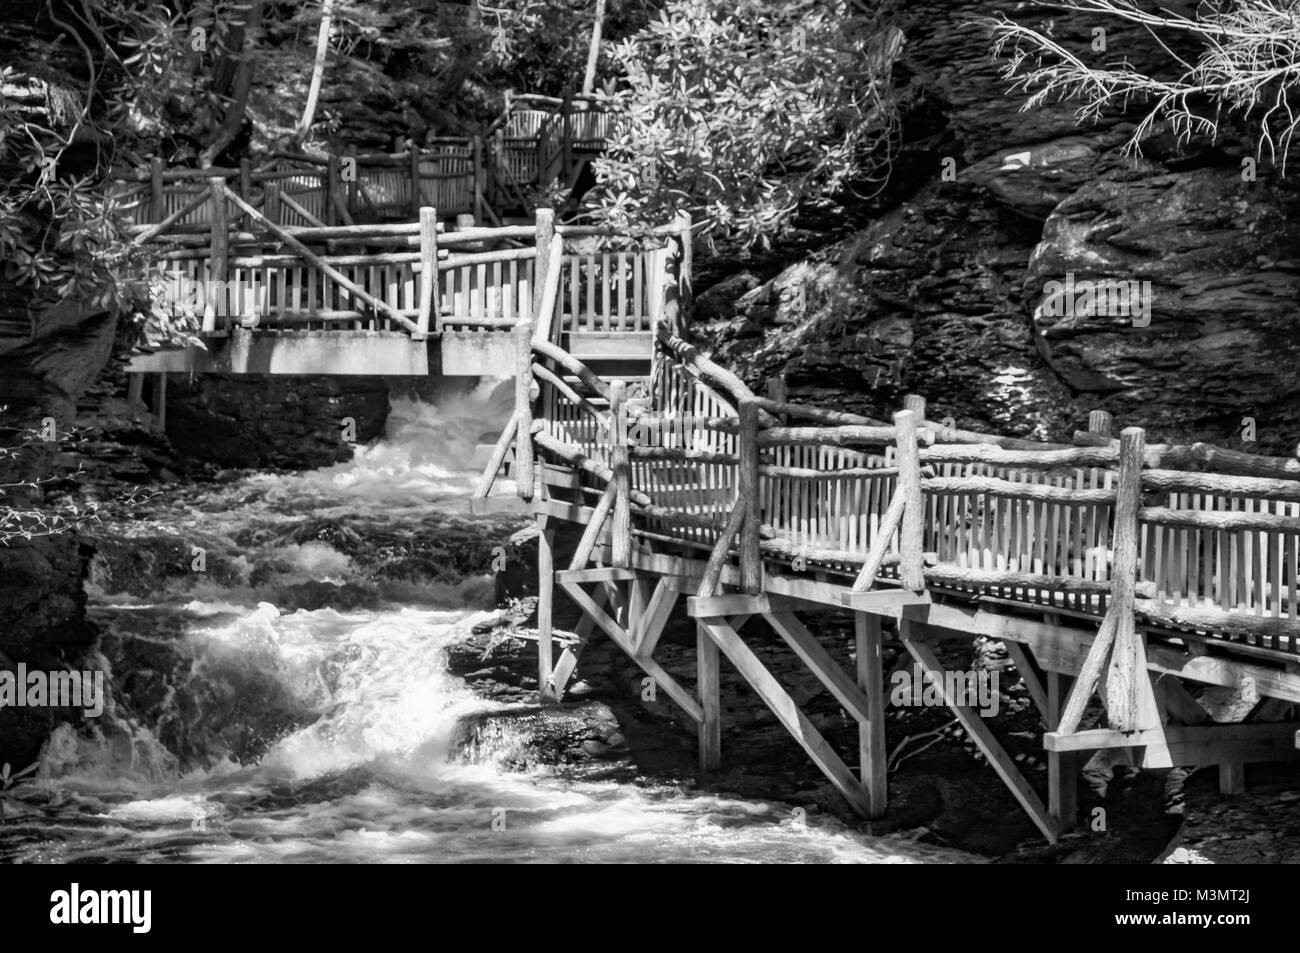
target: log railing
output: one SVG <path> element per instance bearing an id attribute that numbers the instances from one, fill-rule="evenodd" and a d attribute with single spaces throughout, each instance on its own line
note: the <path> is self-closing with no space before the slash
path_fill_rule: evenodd
<path id="1" fill-rule="evenodd" d="M 861 592 L 880 582 L 1109 619 L 1105 631 L 1120 661 L 1133 651 L 1132 621 L 1169 629 L 1189 629 L 1290 654 L 1300 654 L 1300 480 L 1199 472 L 1173 466 L 1204 463 L 1212 454 L 1147 445 L 1135 428 L 1121 441 L 1087 440 L 1083 446 L 1038 444 L 1016 438 L 997 439 L 925 420 L 923 401 L 897 416 L 892 426 L 870 418 L 756 397 L 745 385 L 661 325 L 657 358 L 650 378 L 630 383 L 620 402 L 634 412 L 622 424 L 610 417 L 609 390 L 585 368 L 556 367 L 559 350 L 550 344 L 551 378 L 539 375 L 541 458 L 564 466 L 581 457 L 586 498 L 603 520 L 606 493 L 611 514 L 620 495 L 612 480 L 621 451 L 611 434 L 626 432 L 632 534 L 708 550 L 712 569 L 735 561 L 750 587 L 760 583 L 762 559 L 791 563 L 795 571 L 824 572 Z M 1261 470 L 1289 472 L 1287 461 L 1260 457 Z"/>
<path id="2" fill-rule="evenodd" d="M 270 187 L 279 190 L 280 201 L 272 204 L 277 225 L 314 226 L 414 217 L 422 206 L 436 207 L 445 215 L 470 214 L 483 219 L 481 184 L 485 176 L 482 143 L 476 139 L 439 139 L 431 147 L 388 154 L 333 155 L 279 154 L 255 169 L 247 159 L 237 168 L 167 168 L 158 158 L 148 168 L 116 172 L 113 193 L 126 222 L 137 225 L 155 225 L 201 196 L 205 200 L 187 210 L 178 223 L 184 226 L 208 226 L 213 220 L 213 207 L 207 200 L 209 179 L 223 177 L 246 202 L 261 206 Z"/>
<path id="3" fill-rule="evenodd" d="M 539 210 L 536 225 L 443 230 L 436 209 L 423 208 L 413 223 L 372 225 L 283 225 L 267 205 L 287 200 L 274 185 L 259 199 L 249 203 L 218 175 L 205 184 L 207 191 L 156 225 L 136 226 L 136 241 L 156 249 L 151 277 L 158 295 L 174 315 L 201 315 L 205 333 L 224 334 L 236 326 L 282 329 L 390 331 L 404 329 L 419 335 L 446 331 L 504 333 L 520 322 L 534 322 L 542 336 L 558 345 L 565 333 L 652 333 L 673 292 L 674 255 L 681 252 L 673 228 L 658 231 L 647 240 L 590 229 L 554 227 L 549 210 Z M 201 226 L 186 223 L 185 213 L 201 204 L 212 209 L 218 195 L 226 216 Z M 552 284 L 545 319 L 535 310 L 546 283 Z"/>

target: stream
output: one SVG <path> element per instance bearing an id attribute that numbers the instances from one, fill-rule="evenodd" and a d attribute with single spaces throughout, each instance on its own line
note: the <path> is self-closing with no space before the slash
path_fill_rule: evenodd
<path id="1" fill-rule="evenodd" d="M 0 859 L 9 862 L 804 862 L 897 863 L 971 861 L 979 858 L 918 843 L 908 836 L 870 837 L 822 815 L 802 822 L 788 805 L 718 797 L 665 785 L 569 779 L 554 771 L 508 769 L 503 765 L 518 740 L 505 731 L 470 749 L 459 726 L 509 704 L 479 697 L 447 670 L 447 649 L 496 614 L 493 579 L 482 571 L 449 566 L 440 540 L 488 535 L 468 514 L 475 444 L 509 417 L 511 388 L 484 386 L 433 404 L 395 398 L 385 438 L 357 449 L 351 462 L 295 475 L 251 473 L 222 486 L 188 486 L 162 494 L 133 519 L 104 520 L 95 533 L 104 542 L 88 584 L 91 617 L 101 632 L 100 664 L 114 693 L 103 715 L 81 729 L 62 724 L 45 747 L 37 780 L 10 789 L 0 830 Z"/>

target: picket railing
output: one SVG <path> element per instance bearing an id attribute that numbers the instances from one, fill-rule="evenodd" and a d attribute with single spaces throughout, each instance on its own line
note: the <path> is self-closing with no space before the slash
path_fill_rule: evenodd
<path id="1" fill-rule="evenodd" d="M 416 222 L 385 225 L 282 225 L 263 203 L 245 201 L 218 175 L 206 182 L 207 195 L 197 194 L 159 224 L 133 226 L 136 242 L 157 247 L 151 275 L 162 303 L 175 315 L 202 315 L 204 333 L 227 334 L 233 327 L 310 330 L 405 331 L 422 336 L 445 332 L 494 334 L 538 318 L 536 296 L 550 277 L 553 288 L 544 325 L 548 338 L 556 343 L 585 334 L 601 337 L 626 333 L 648 337 L 677 293 L 677 252 L 691 225 L 683 220 L 639 238 L 590 227 L 555 226 L 551 209 L 538 210 L 534 225 L 444 230 L 433 207 L 422 208 Z M 186 211 L 201 204 L 218 211 L 206 225 L 187 224 Z M 276 185 L 266 193 L 272 203 L 285 198 Z"/>
<path id="2" fill-rule="evenodd" d="M 159 159 L 152 159 L 149 168 L 119 173 L 112 191 L 127 223 L 154 226 L 196 200 L 200 202 L 175 221 L 180 226 L 205 226 L 215 221 L 208 183 L 213 177 L 223 178 L 244 201 L 271 213 L 276 224 L 295 226 L 324 226 L 369 221 L 416 218 L 421 207 L 435 207 L 448 216 L 473 213 L 479 221 L 483 218 L 484 160 L 480 141 L 468 139 L 438 139 L 431 147 L 390 154 L 333 155 L 325 156 L 279 154 L 257 167 L 245 159 L 238 168 L 168 169 Z M 268 202 L 267 192 L 272 186 L 279 194 Z M 233 208 L 227 210 L 227 219 L 235 217 Z"/>

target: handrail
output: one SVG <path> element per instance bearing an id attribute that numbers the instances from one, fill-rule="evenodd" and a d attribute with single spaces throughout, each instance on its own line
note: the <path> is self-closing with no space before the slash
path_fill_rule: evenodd
<path id="1" fill-rule="evenodd" d="M 667 352 L 684 365 L 688 365 L 729 392 L 736 402 L 751 401 L 759 408 L 759 427 L 770 426 L 775 423 L 774 419 L 762 409 L 760 400 L 738 376 L 706 357 L 693 345 L 672 333 L 665 323 L 659 323 L 656 328 L 657 341 Z"/>
<path id="2" fill-rule="evenodd" d="M 421 334 L 419 326 L 386 302 L 371 295 L 324 261 L 286 229 L 272 222 L 264 215 L 231 191 L 223 182 L 219 189 L 246 214 L 259 221 L 272 233 L 278 235 L 285 243 L 294 248 L 304 259 L 330 278 L 353 297 L 369 304 L 378 311 L 384 312 L 388 317 L 412 333 Z M 316 231 L 333 231 L 330 229 L 319 229 Z M 214 178 L 214 190 L 217 182 Z"/>

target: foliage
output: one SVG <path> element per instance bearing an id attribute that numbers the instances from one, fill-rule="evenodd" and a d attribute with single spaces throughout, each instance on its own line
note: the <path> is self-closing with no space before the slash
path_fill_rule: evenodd
<path id="1" fill-rule="evenodd" d="M 92 501 L 81 506 L 71 502 L 59 510 L 19 504 L 11 499 L 15 491 L 30 493 L 57 479 L 64 479 L 63 475 L 52 475 L 35 479 L 23 479 L 11 482 L 0 482 L 0 546 L 8 546 L 12 540 L 30 540 L 36 537 L 57 535 L 77 530 L 88 523 L 99 520 L 98 504 Z M 76 431 L 44 435 L 34 430 L 20 431 L 22 439 L 16 446 L 0 447 L 0 469 L 8 470 L 24 451 L 42 442 L 73 439 L 78 435 Z M 0 407 L 0 414 L 6 408 Z"/>
<path id="2" fill-rule="evenodd" d="M 1129 153 L 1140 153 L 1141 142 L 1166 121 L 1183 143 L 1195 135 L 1216 137 L 1225 118 L 1235 116 L 1255 123 L 1258 152 L 1284 164 L 1300 118 L 1291 102 L 1300 66 L 1300 21 L 1295 0 L 1205 0 L 1199 3 L 1161 4 L 1158 12 L 1147 12 L 1133 0 L 1069 0 L 1049 4 L 1035 0 L 1042 7 L 1093 14 L 1145 28 L 1168 56 L 1167 74 L 1143 73 L 1126 60 L 1102 65 L 1087 61 L 1089 57 L 1066 48 L 1053 37 L 1050 22 L 1038 30 L 1000 14 L 992 21 L 996 53 L 1009 57 L 1003 73 L 1016 89 L 1032 92 L 1026 110 L 1056 99 L 1079 99 L 1078 119 L 1097 119 L 1107 108 L 1126 108 L 1134 101 L 1146 104 L 1147 111 L 1125 146 Z M 1177 51 L 1186 45 L 1197 51 L 1193 59 Z"/>
<path id="3" fill-rule="evenodd" d="M 794 4 L 762 0 L 673 0 L 639 33 L 615 47 L 612 57 L 623 76 L 614 94 L 615 132 L 608 154 L 596 164 L 600 184 L 594 201 L 603 216 L 618 225 L 663 223 L 679 210 L 689 211 L 707 241 L 721 236 L 746 246 L 765 245 L 788 229 L 801 208 L 829 206 L 848 189 L 878 189 L 886 178 L 898 121 L 891 94 L 891 66 L 902 44 L 902 33 L 886 25 L 882 10 L 863 13 L 843 0 L 806 0 Z"/>
<path id="4" fill-rule="evenodd" d="M 11 172 L 8 181 L 0 181 L 0 277 L 11 286 L 28 287 L 33 296 L 42 295 L 55 299 L 77 295 L 94 309 L 130 308 L 135 300 L 134 288 L 118 279 L 134 255 L 121 233 L 114 199 L 103 192 L 94 175 L 61 174 L 65 155 L 72 147 L 81 123 L 81 106 L 67 107 L 68 93 L 55 87 L 45 90 L 44 103 L 39 109 L 0 95 L 0 169 Z M 10 67 L 0 68 L 0 89 L 23 89 L 22 78 Z"/>
<path id="5" fill-rule="evenodd" d="M 491 57 L 485 64 L 483 80 L 490 84 L 538 94 L 560 96 L 580 85 L 587 55 L 595 3 L 591 0 L 478 0 L 482 28 L 489 32 Z M 608 50 L 609 42 L 628 37 L 643 28 L 661 4 L 653 0 L 610 0 L 603 30 L 603 49 Z M 608 77 L 615 64 L 605 52 L 598 74 Z"/>

